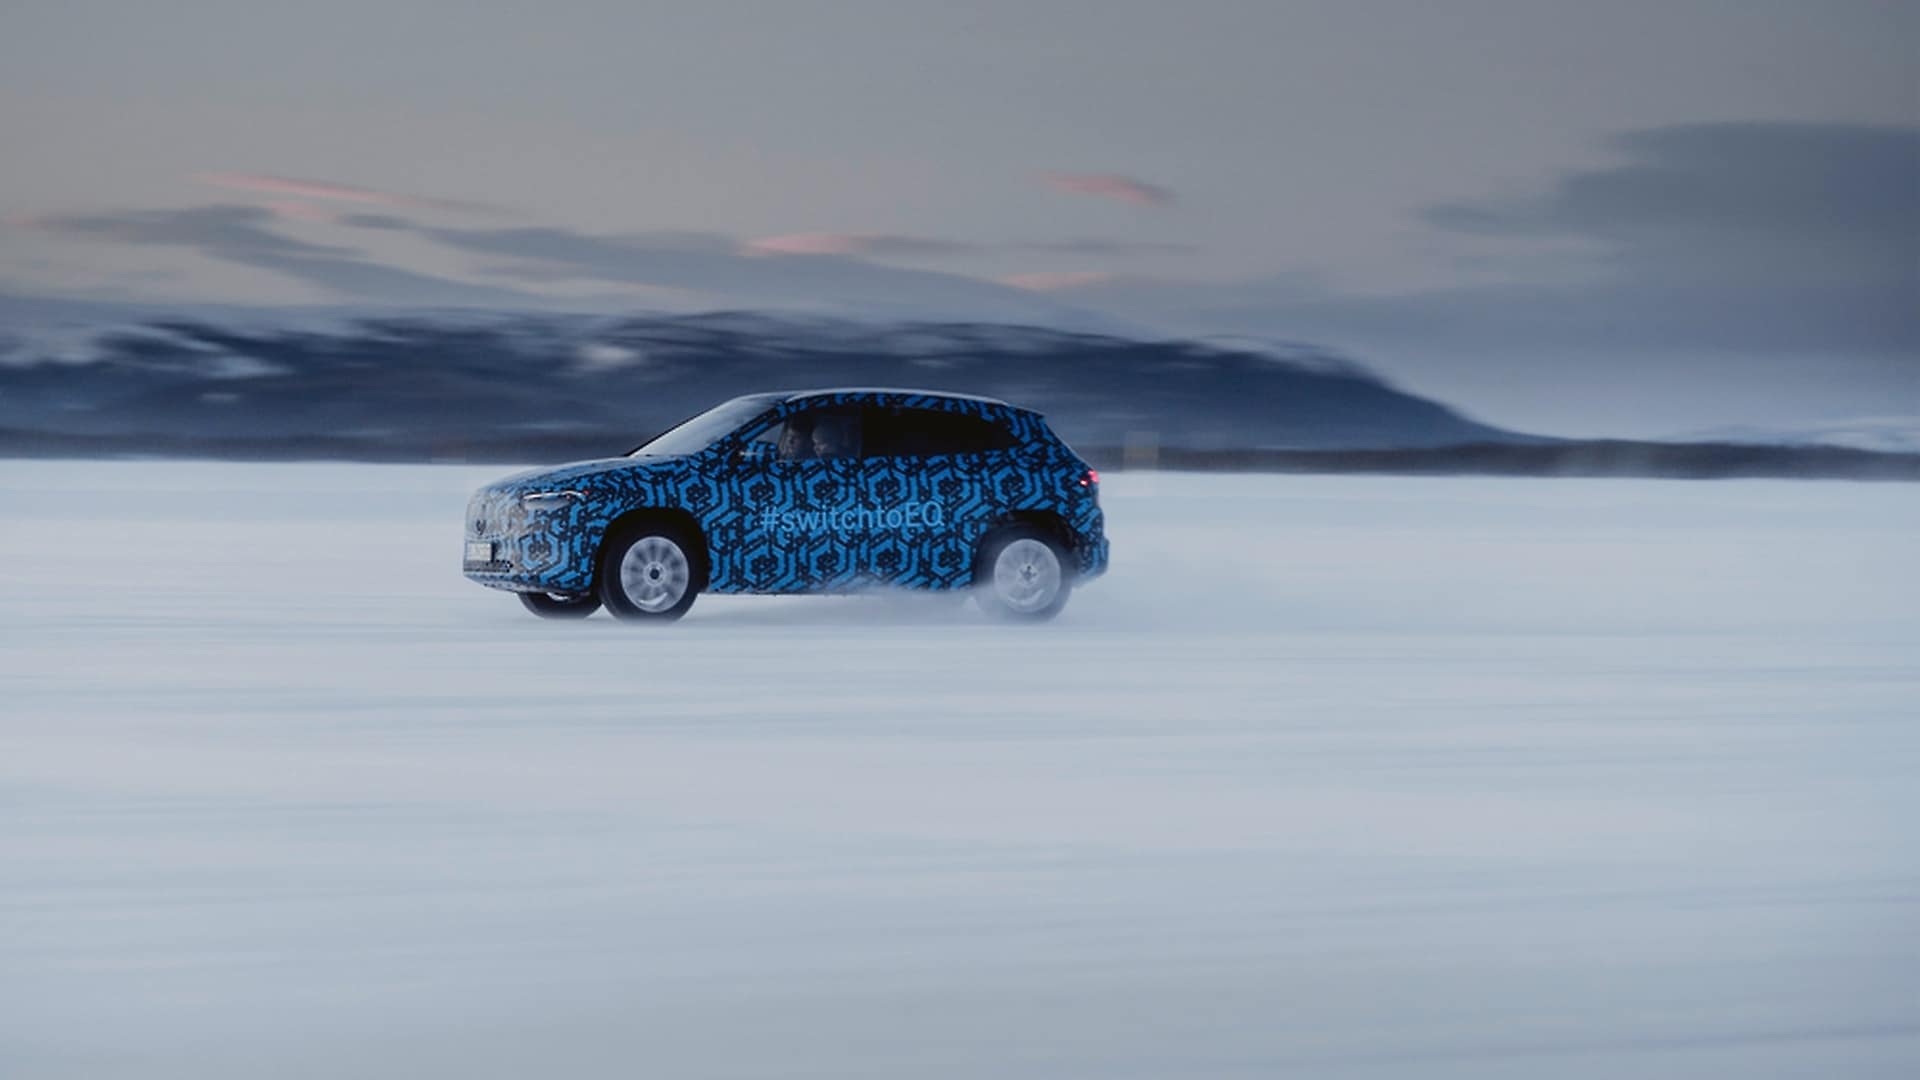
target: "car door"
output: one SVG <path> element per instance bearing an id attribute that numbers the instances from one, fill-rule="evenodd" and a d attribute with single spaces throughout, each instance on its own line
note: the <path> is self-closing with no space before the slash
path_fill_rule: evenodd
<path id="1" fill-rule="evenodd" d="M 863 485 L 882 526 L 873 532 L 867 557 L 879 581 L 911 588 L 941 588 L 967 584 L 970 579 L 974 545 L 999 513 L 999 503 L 990 482 L 990 455 L 1011 445 L 1011 438 L 987 421 L 949 409 L 905 404 L 870 406 L 864 421 L 865 448 Z"/>
<path id="2" fill-rule="evenodd" d="M 763 592 L 830 591 L 850 587 L 860 581 L 860 508 L 866 502 L 860 453 L 861 410 L 839 406 L 797 409 L 754 441 L 772 445 L 755 463 L 763 482 L 749 485 L 756 499 L 747 516 L 748 543 L 739 571 L 742 591 Z"/>

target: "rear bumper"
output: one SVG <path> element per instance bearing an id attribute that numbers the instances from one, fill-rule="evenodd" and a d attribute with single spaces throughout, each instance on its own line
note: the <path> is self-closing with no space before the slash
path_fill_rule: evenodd
<path id="1" fill-rule="evenodd" d="M 1109 543 L 1105 531 L 1105 516 L 1098 504 L 1097 497 L 1088 494 L 1073 505 L 1068 516 L 1067 527 L 1073 539 L 1073 549 L 1076 561 L 1076 576 L 1081 579 L 1090 579 L 1104 574 L 1108 568 L 1110 553 Z"/>
<path id="2" fill-rule="evenodd" d="M 1106 572 L 1109 563 L 1110 549 L 1108 540 L 1102 535 L 1076 545 L 1075 552 L 1077 559 L 1077 577 L 1084 580 L 1100 576 Z"/>

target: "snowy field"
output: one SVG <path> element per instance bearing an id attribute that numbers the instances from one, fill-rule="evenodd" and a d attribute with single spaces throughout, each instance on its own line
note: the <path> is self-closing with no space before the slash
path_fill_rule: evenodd
<path id="1" fill-rule="evenodd" d="M 499 468 L 8 462 L 0 475 L 0 1077 L 27 1078 L 548 1077 L 1848 1077 L 1920 1075 L 1920 488 L 1894 485 L 1350 478 L 1123 476 L 1105 486 L 1116 567 L 1047 627 L 992 626 L 967 609 L 886 599 L 702 599 L 676 628 L 541 622 L 457 573 L 464 498 Z"/>

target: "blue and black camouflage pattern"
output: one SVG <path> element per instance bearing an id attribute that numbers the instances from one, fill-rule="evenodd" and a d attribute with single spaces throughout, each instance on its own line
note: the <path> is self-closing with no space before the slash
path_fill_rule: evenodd
<path id="1" fill-rule="evenodd" d="M 1039 414 L 987 399 L 909 391 L 835 390 L 768 396 L 770 407 L 703 451 L 675 458 L 625 457 L 590 461 L 512 476 L 477 491 L 467 507 L 466 538 L 493 542 L 494 561 L 464 563 L 465 576 L 488 586 L 516 591 L 582 595 L 593 590 L 599 552 L 611 526 L 634 511 L 676 511 L 692 522 L 705 546 L 708 591 L 727 593 L 845 592 L 878 585 L 932 590 L 968 587 L 979 542 L 992 529 L 1017 520 L 1049 527 L 1071 554 L 1071 567 L 1082 580 L 1105 572 L 1109 553 L 1096 487 L 1084 483 L 1089 467 L 1049 430 Z M 949 411 L 988 420 L 1014 436 L 1011 449 L 963 455 L 794 461 L 738 461 L 740 448 L 796 412 L 834 406 L 892 406 Z"/>

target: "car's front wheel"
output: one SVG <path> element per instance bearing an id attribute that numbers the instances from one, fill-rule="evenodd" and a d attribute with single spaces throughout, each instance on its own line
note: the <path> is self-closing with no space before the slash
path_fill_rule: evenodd
<path id="1" fill-rule="evenodd" d="M 601 607 L 601 599 L 591 593 L 575 595 L 540 593 L 518 593 L 520 601 L 527 610 L 540 617 L 554 619 L 579 619 L 588 617 Z"/>
<path id="2" fill-rule="evenodd" d="M 680 618 L 690 608 L 704 581 L 705 566 L 699 549 L 677 530 L 665 525 L 645 525 L 624 531 L 604 546 L 599 567 L 600 598 L 611 613 L 623 619 L 668 621 Z"/>
<path id="3" fill-rule="evenodd" d="M 1052 619 L 1064 606 L 1071 590 L 1070 564 L 1067 551 L 1049 534 L 1033 526 L 1017 525 L 995 531 L 983 541 L 975 571 L 974 591 L 980 607 L 990 615 L 1009 619 L 1036 620 Z"/>

